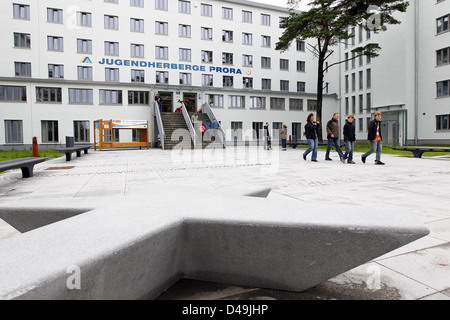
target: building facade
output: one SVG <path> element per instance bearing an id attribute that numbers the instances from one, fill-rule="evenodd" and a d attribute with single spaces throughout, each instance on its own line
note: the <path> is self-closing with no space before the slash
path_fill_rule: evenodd
<path id="1" fill-rule="evenodd" d="M 187 101 L 189 111 L 199 111 L 204 103 L 210 105 L 227 133 L 227 141 L 255 141 L 262 138 L 263 123 L 269 122 L 276 129 L 285 123 L 289 128 L 289 135 L 303 139 L 303 128 L 308 114 L 315 111 L 316 63 L 304 42 L 293 43 L 291 50 L 281 53 L 273 49 L 283 31 L 279 26 L 280 18 L 289 14 L 286 9 L 244 1 L 126 0 L 82 0 L 75 2 L 56 0 L 14 0 L 0 2 L 1 39 L 5 45 L 1 53 L 2 67 L 0 71 L 0 132 L 5 133 L 0 139 L 2 147 L 17 147 L 30 145 L 34 136 L 42 146 L 65 143 L 65 136 L 75 136 L 75 143 L 94 143 L 93 122 L 100 119 L 145 120 L 150 121 L 150 141 L 155 142 L 157 137 L 153 104 L 155 94 L 159 93 L 163 100 L 163 112 L 174 112 L 181 100 Z M 334 73 L 334 80 L 330 73 L 324 107 L 326 118 L 336 111 L 338 74 Z M 131 132 L 116 139 L 132 140 L 136 138 Z"/>

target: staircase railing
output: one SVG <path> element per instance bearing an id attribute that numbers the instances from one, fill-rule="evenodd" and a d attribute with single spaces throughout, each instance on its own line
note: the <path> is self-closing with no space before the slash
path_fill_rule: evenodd
<path id="1" fill-rule="evenodd" d="M 158 103 L 156 101 L 154 104 L 155 115 L 156 117 L 156 121 L 158 129 L 160 142 L 162 150 L 165 150 L 165 144 L 164 146 L 165 139 L 165 135 L 164 128 L 162 120 L 161 114 Z"/>
<path id="2" fill-rule="evenodd" d="M 217 129 L 219 138 L 225 149 L 226 145 L 226 137 L 225 132 L 215 116 L 210 106 L 206 103 L 205 102 L 202 106 L 202 112 L 207 114 L 209 119 L 212 124 L 215 118 L 216 120 L 219 128 Z"/>
<path id="3" fill-rule="evenodd" d="M 189 114 L 184 103 L 182 103 L 182 113 L 186 123 L 188 129 L 191 137 L 192 143 L 193 141 L 194 148 L 196 148 L 197 140 L 195 129 L 193 125 L 189 116 Z"/>

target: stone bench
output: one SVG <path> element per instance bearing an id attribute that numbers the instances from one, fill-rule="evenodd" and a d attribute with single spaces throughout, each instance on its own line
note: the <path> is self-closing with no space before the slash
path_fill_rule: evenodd
<path id="1" fill-rule="evenodd" d="M 0 241 L 0 299 L 154 299 L 179 280 L 183 278 L 244 286 L 301 292 L 382 255 L 427 235 L 429 230 L 409 215 L 386 207 L 311 204 L 287 198 L 283 200 L 257 197 L 267 195 L 266 191 L 238 192 L 247 196 L 221 190 L 215 191 L 171 186 L 154 188 L 140 186 L 138 192 L 131 190 L 126 196 L 110 198 L 83 198 L 80 205 L 80 199 L 71 198 L 34 202 L 20 202 L 20 210 L 33 214 L 37 206 L 56 215 L 75 207 L 84 209 L 75 216 L 5 240 Z M 176 195 L 177 201 L 163 201 L 168 193 Z M 0 213 L 10 210 L 5 204 L 0 204 Z M 201 206 L 198 205 L 198 194 L 202 194 Z"/>
<path id="2" fill-rule="evenodd" d="M 76 151 L 77 157 L 81 157 L 81 151 L 85 150 L 84 151 L 84 154 L 88 154 L 88 149 L 90 149 L 90 146 L 76 146 L 72 147 L 64 147 L 49 149 L 51 150 L 60 152 L 66 154 L 66 161 L 71 161 L 71 154 Z"/>
<path id="3" fill-rule="evenodd" d="M 34 166 L 39 163 L 43 162 L 48 159 L 51 159 L 48 157 L 42 158 L 30 157 L 26 157 L 28 158 L 23 158 L 4 161 L 0 161 L 0 172 L 1 172 L 13 169 L 21 169 L 23 178 L 28 178 L 33 177 L 33 174 Z"/>
<path id="4" fill-rule="evenodd" d="M 450 152 L 450 148 L 436 147 L 394 147 L 391 149 L 401 151 L 409 151 L 413 153 L 415 159 L 416 158 L 422 158 L 422 155 L 426 152 Z"/>

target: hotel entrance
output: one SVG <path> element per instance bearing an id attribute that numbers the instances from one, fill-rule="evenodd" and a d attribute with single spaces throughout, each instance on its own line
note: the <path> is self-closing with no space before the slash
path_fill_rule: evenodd
<path id="1" fill-rule="evenodd" d="M 173 112 L 173 93 L 171 92 L 158 92 L 162 100 L 162 112 Z"/>
<path id="2" fill-rule="evenodd" d="M 197 111 L 197 93 L 183 93 L 183 100 L 186 101 L 186 107 L 188 112 L 192 113 Z"/>

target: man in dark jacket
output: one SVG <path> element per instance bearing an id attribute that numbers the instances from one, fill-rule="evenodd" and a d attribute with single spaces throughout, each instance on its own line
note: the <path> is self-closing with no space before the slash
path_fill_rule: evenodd
<path id="1" fill-rule="evenodd" d="M 329 161 L 333 161 L 330 157 L 330 152 L 332 148 L 333 144 L 335 146 L 336 150 L 339 155 L 341 161 L 345 163 L 344 156 L 340 148 L 339 129 L 339 125 L 338 121 L 339 117 L 339 113 L 335 113 L 332 119 L 328 122 L 326 127 L 328 143 L 325 159 L 325 160 Z"/>
<path id="2" fill-rule="evenodd" d="M 354 115 L 350 115 L 343 129 L 344 137 L 345 144 L 347 149 L 344 155 L 344 160 L 348 159 L 347 163 L 350 164 L 356 164 L 353 160 L 354 146 L 356 139 L 355 127 L 354 122 Z"/>
<path id="3" fill-rule="evenodd" d="M 383 165 L 386 163 L 381 162 L 382 146 L 381 122 L 382 115 L 381 111 L 374 114 L 376 118 L 369 123 L 368 134 L 368 139 L 371 144 L 371 149 L 362 156 L 362 162 L 365 163 L 367 157 L 376 152 L 376 156 L 375 165 Z"/>

